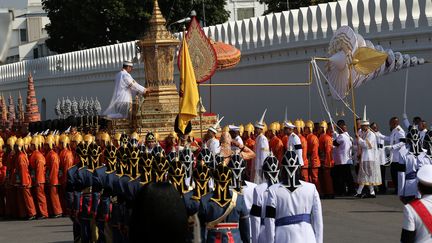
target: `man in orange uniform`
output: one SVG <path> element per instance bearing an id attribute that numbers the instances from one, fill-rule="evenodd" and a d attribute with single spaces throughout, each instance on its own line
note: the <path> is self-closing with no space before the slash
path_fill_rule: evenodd
<path id="1" fill-rule="evenodd" d="M 15 144 L 16 160 L 16 170 L 15 183 L 18 189 L 18 198 L 21 199 L 18 206 L 25 210 L 20 210 L 22 215 L 19 217 L 25 217 L 29 220 L 35 219 L 36 211 L 33 199 L 31 192 L 32 181 L 31 176 L 29 172 L 29 161 L 24 151 L 24 140 L 21 138 L 17 139 Z"/>
<path id="2" fill-rule="evenodd" d="M 334 198 L 333 182 L 331 175 L 331 171 L 334 165 L 333 154 L 332 156 L 333 145 L 333 141 L 332 136 L 333 130 L 331 126 L 328 126 L 326 121 L 322 121 L 320 124 L 320 130 L 321 135 L 319 138 L 319 155 L 321 162 L 320 179 L 321 193 L 323 198 L 331 199 Z"/>
<path id="3" fill-rule="evenodd" d="M 320 187 L 319 178 L 318 173 L 319 175 L 319 169 L 321 165 L 318 152 L 319 148 L 319 141 L 318 137 L 314 134 L 312 133 L 314 126 L 314 125 L 313 121 L 308 120 L 305 124 L 304 131 L 303 131 L 305 138 L 306 136 L 307 144 L 307 156 L 309 164 L 309 178 L 311 183 L 315 184 L 316 188 L 320 194 Z"/>
<path id="4" fill-rule="evenodd" d="M 17 139 L 15 136 L 7 138 L 7 146 L 6 153 L 5 158 L 6 156 L 5 164 L 3 165 L 6 169 L 5 186 L 5 193 L 6 201 L 5 212 L 5 216 L 9 218 L 18 217 L 19 213 L 18 214 L 17 199 L 17 191 L 15 185 L 15 170 L 16 166 L 14 146 Z M 25 213 L 21 213 L 21 215 L 23 214 Z"/>
<path id="5" fill-rule="evenodd" d="M 46 175 L 47 185 L 46 192 L 48 196 L 48 201 L 49 211 L 52 217 L 56 218 L 62 216 L 62 208 L 60 203 L 59 194 L 60 181 L 59 180 L 59 169 L 60 159 L 58 153 L 54 149 L 55 140 L 53 135 L 48 135 L 45 140 L 45 147 L 47 152 L 46 155 Z"/>
<path id="6" fill-rule="evenodd" d="M 45 165 L 46 163 L 45 158 L 39 150 L 41 146 L 41 139 L 38 135 L 34 135 L 32 139 L 30 147 L 32 153 L 29 160 L 30 164 L 30 173 L 32 177 L 32 191 L 36 207 L 39 215 L 38 219 L 43 219 L 48 217 L 47 204 L 44 188 L 45 188 Z"/>
<path id="7" fill-rule="evenodd" d="M 60 184 L 61 185 L 59 189 L 60 201 L 62 206 L 62 210 L 65 214 L 69 215 L 70 212 L 67 211 L 66 202 L 67 198 L 71 198 L 73 197 L 73 193 L 67 193 L 66 191 L 67 177 L 67 172 L 74 164 L 74 156 L 72 152 L 69 148 L 69 143 L 70 141 L 68 136 L 64 134 L 62 134 L 59 139 L 61 151 L 60 152 L 59 178 Z"/>
<path id="8" fill-rule="evenodd" d="M 302 149 L 302 155 L 303 163 L 301 171 L 302 179 L 303 180 L 307 182 L 310 182 L 309 173 L 309 164 L 307 156 L 307 151 L 308 149 L 307 142 L 306 138 L 302 135 L 303 133 L 303 129 L 305 125 L 303 120 L 296 120 L 294 126 L 295 124 L 294 133 L 300 138 Z"/>
<path id="9" fill-rule="evenodd" d="M 284 154 L 284 148 L 283 144 L 281 140 L 277 135 L 277 131 L 281 130 L 280 129 L 279 126 L 281 125 L 277 122 L 274 122 L 270 124 L 270 128 L 267 132 L 267 135 L 270 141 L 269 143 L 270 149 L 275 157 L 277 158 L 279 162 L 281 162 Z"/>

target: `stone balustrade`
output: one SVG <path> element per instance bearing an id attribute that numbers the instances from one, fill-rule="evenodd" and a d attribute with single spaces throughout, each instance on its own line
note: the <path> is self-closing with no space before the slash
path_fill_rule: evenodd
<path id="1" fill-rule="evenodd" d="M 349 0 L 334 2 L 296 9 L 238 21 L 234 21 L 204 28 L 204 32 L 213 39 L 234 45 L 241 49 L 244 55 L 258 51 L 264 48 L 268 49 L 297 47 L 327 41 L 340 26 L 348 25 L 366 37 L 371 37 L 420 33 L 432 33 L 432 0 Z M 139 59 L 134 41 L 62 54 L 0 66 L 0 83 L 9 82 L 25 82 L 28 72 L 33 72 L 35 79 L 69 76 L 82 73 L 106 70 L 117 70 L 124 59 Z"/>

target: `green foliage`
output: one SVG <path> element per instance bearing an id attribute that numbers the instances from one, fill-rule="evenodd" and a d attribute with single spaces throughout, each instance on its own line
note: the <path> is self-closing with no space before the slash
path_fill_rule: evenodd
<path id="1" fill-rule="evenodd" d="M 277 12 L 286 11 L 287 9 L 287 1 L 289 4 L 289 9 L 297 9 L 301 7 L 307 7 L 311 5 L 316 5 L 322 3 L 326 3 L 331 1 L 333 0 L 281 0 L 257 0 L 261 3 L 263 3 L 267 5 L 267 10 L 263 13 L 266 14 Z"/>
<path id="2" fill-rule="evenodd" d="M 153 10 L 153 0 L 42 0 L 43 8 L 48 14 L 51 23 L 45 26 L 50 37 L 47 41 L 48 48 L 54 52 L 62 53 L 118 43 L 139 39 L 146 30 Z M 189 16 L 192 9 L 196 10 L 198 19 L 202 18 L 202 0 L 195 0 L 193 4 L 191 0 L 159 0 L 159 5 L 164 16 L 167 20 L 167 25 L 178 20 Z M 229 13 L 224 8 L 226 0 L 205 0 L 205 12 L 207 25 L 212 25 L 222 23 L 228 21 Z M 172 25 L 172 30 L 180 27 Z"/>

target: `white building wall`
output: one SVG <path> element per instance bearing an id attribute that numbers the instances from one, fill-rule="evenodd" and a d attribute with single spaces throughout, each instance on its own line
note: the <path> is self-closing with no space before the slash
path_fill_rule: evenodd
<path id="1" fill-rule="evenodd" d="M 215 40 L 233 44 L 242 50 L 242 59 L 238 66 L 233 69 L 216 72 L 212 79 L 212 83 L 273 83 L 304 82 L 308 79 L 308 63 L 313 56 L 325 57 L 328 44 L 332 35 L 341 25 L 348 24 L 373 43 L 432 61 L 432 2 L 428 0 L 395 0 L 392 5 L 387 5 L 385 1 L 362 0 L 360 1 L 339 1 L 240 21 L 230 22 L 204 29 L 205 33 L 210 33 Z M 108 105 L 114 86 L 113 79 L 123 60 L 136 57 L 134 41 L 125 43 L 47 57 L 29 61 L 0 66 L 0 92 L 6 93 L 10 92 L 16 97 L 18 91 L 25 93 L 27 72 L 33 72 L 39 106 L 43 97 L 47 100 L 47 118 L 55 118 L 54 107 L 58 97 L 67 96 L 97 96 L 101 102 L 103 109 Z M 210 106 L 210 88 L 201 86 L 201 95 L 207 110 L 211 110 L 225 116 L 224 123 L 257 121 L 264 109 L 268 108 L 266 122 L 283 119 L 285 106 L 289 107 L 289 119 L 300 118 L 318 120 L 327 119 L 319 100 L 315 82 L 310 87 L 213 87 Z M 377 121 L 386 132 L 389 117 L 402 114 L 405 70 L 373 80 L 356 90 L 357 104 L 358 111 L 367 104 L 371 120 Z M 430 63 L 410 69 L 410 82 L 407 106 L 409 116 L 420 115 L 427 121 L 432 121 L 432 110 L 427 108 L 427 99 L 432 88 Z M 132 75 L 142 84 L 144 79 L 143 66 L 140 62 Z M 352 116 L 345 108 L 345 118 L 351 127 Z M 338 102 L 329 100 L 332 111 L 338 106 Z M 175 81 L 179 79 L 176 72 Z"/>
<path id="2" fill-rule="evenodd" d="M 239 9 L 243 9 L 252 8 L 254 9 L 254 15 L 250 17 L 256 17 L 260 16 L 264 13 L 265 9 L 265 4 L 261 4 L 256 0 L 227 0 L 227 3 L 225 9 L 229 11 L 230 13 L 229 21 L 235 21 L 240 20 L 239 17 Z"/>

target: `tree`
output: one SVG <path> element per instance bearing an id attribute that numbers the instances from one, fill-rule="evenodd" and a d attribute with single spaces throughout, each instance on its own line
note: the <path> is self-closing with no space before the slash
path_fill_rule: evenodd
<path id="1" fill-rule="evenodd" d="M 311 5 L 316 5 L 322 3 L 326 3 L 333 0 L 258 0 L 262 5 L 263 3 L 267 5 L 267 10 L 263 13 L 266 14 L 284 11 L 288 10 L 289 9 L 297 9 L 301 7 L 307 7 Z M 287 9 L 287 3 L 289 4 L 289 8 Z"/>
<path id="2" fill-rule="evenodd" d="M 50 22 L 46 27 L 49 37 L 46 42 L 49 49 L 58 53 L 62 53 L 118 43 L 139 39 L 143 35 L 147 28 L 153 9 L 153 0 L 42 0 L 43 8 L 48 14 Z M 191 10 L 196 10 L 198 19 L 202 18 L 202 0 L 197 1 L 185 0 L 159 0 L 159 4 L 162 13 L 167 20 L 167 27 L 171 23 L 190 15 Z M 224 9 L 227 0 L 206 0 L 204 5 L 207 25 L 212 25 L 222 23 L 227 21 L 230 13 Z M 180 27 L 172 25 L 174 31 Z"/>

